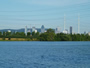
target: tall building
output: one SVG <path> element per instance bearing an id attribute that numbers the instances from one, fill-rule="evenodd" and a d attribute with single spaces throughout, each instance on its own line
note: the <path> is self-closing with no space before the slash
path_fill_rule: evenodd
<path id="1" fill-rule="evenodd" d="M 43 24 L 41 27 L 41 33 L 44 33 L 45 32 L 45 28 Z"/>
<path id="2" fill-rule="evenodd" d="M 27 35 L 27 26 L 25 26 L 25 35 Z"/>
<path id="3" fill-rule="evenodd" d="M 60 27 L 57 27 L 55 31 L 56 35 L 58 33 L 60 33 Z"/>
<path id="4" fill-rule="evenodd" d="M 70 26 L 70 34 L 74 33 L 73 32 L 72 26 Z"/>

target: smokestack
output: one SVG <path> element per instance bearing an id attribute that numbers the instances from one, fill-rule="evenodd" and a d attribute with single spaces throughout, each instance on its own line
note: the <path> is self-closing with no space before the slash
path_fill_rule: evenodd
<path id="1" fill-rule="evenodd" d="M 80 14 L 78 14 L 78 35 L 80 32 Z"/>
<path id="2" fill-rule="evenodd" d="M 65 13 L 64 15 L 64 30 L 65 32 L 65 28 L 66 18 Z"/>

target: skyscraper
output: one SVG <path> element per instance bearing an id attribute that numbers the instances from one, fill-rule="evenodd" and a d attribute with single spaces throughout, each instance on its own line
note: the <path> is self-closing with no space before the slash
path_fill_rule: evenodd
<path id="1" fill-rule="evenodd" d="M 45 28 L 43 24 L 41 27 L 41 33 L 44 33 L 45 32 Z"/>
<path id="2" fill-rule="evenodd" d="M 27 35 L 27 26 L 25 26 L 25 35 Z"/>
<path id="3" fill-rule="evenodd" d="M 70 34 L 72 34 L 73 33 L 72 26 L 70 26 Z"/>

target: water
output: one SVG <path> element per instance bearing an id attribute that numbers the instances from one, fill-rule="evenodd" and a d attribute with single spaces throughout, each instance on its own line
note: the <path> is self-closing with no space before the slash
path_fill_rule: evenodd
<path id="1" fill-rule="evenodd" d="M 90 68 L 90 42 L 0 42 L 0 68 Z"/>

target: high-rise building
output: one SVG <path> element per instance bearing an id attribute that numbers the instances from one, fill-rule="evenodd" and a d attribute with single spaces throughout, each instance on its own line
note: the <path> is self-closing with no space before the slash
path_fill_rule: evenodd
<path id="1" fill-rule="evenodd" d="M 70 26 L 70 34 L 74 33 L 73 32 L 72 26 Z"/>
<path id="2" fill-rule="evenodd" d="M 60 27 L 57 27 L 55 31 L 56 35 L 58 33 L 60 33 Z"/>
<path id="3" fill-rule="evenodd" d="M 41 27 L 41 33 L 44 33 L 45 32 L 45 28 L 43 24 Z"/>
<path id="4" fill-rule="evenodd" d="M 25 35 L 27 35 L 27 26 L 25 26 Z"/>

